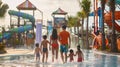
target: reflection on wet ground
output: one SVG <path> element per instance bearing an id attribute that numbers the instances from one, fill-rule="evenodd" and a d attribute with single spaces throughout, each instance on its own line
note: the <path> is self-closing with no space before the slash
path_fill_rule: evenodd
<path id="1" fill-rule="evenodd" d="M 74 62 L 69 62 L 68 60 L 68 62 L 64 64 L 61 62 L 60 56 L 59 54 L 59 59 L 55 61 L 57 62 L 52 63 L 51 60 L 51 52 L 49 55 L 48 61 L 47 63 L 35 62 L 34 57 L 35 56 L 31 54 L 25 55 L 17 55 L 1 56 L 0 59 L 0 67 L 120 67 L 120 58 L 116 56 L 104 55 L 105 54 L 100 55 L 102 54 L 94 54 L 92 50 L 83 50 L 84 56 L 84 61 L 81 63 L 77 63 L 76 60 L 77 60 L 75 56 L 74 58 Z M 42 59 L 42 56 L 41 57 Z"/>

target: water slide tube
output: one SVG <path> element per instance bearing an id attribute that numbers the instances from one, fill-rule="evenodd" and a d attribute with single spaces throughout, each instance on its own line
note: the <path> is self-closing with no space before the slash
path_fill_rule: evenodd
<path id="1" fill-rule="evenodd" d="M 17 33 L 21 33 L 32 29 L 34 25 L 35 21 L 35 18 L 31 15 L 25 13 L 12 10 L 9 10 L 8 12 L 9 14 L 14 16 L 21 17 L 24 19 L 29 19 L 30 22 L 32 22 L 32 25 L 27 25 L 16 28 L 11 29 L 8 31 L 2 34 L 1 32 L 0 34 L 0 41 L 1 43 L 2 39 L 9 39 L 11 37 L 12 33 L 13 32 Z"/>
<path id="2" fill-rule="evenodd" d="M 112 27 L 112 13 L 110 12 L 111 13 L 107 13 L 104 15 L 105 19 L 104 18 L 105 22 L 105 24 L 106 22 L 108 26 Z M 115 20 L 120 20 L 120 11 L 115 11 Z M 119 33 L 120 31 L 120 25 L 119 24 L 115 22 L 115 28 Z"/>
<path id="3" fill-rule="evenodd" d="M 115 0 L 116 5 L 117 4 L 120 4 L 120 0 Z M 106 3 L 110 1 L 108 0 L 106 0 Z"/>

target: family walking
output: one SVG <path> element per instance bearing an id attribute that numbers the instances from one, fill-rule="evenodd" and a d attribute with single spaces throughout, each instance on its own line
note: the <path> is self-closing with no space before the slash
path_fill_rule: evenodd
<path id="1" fill-rule="evenodd" d="M 70 51 L 69 55 L 67 55 L 68 51 L 68 49 L 69 49 L 71 45 L 71 41 L 70 34 L 67 30 L 66 32 L 66 27 L 64 24 L 62 27 L 62 31 L 58 34 L 56 29 L 54 28 L 50 37 L 50 41 L 47 40 L 47 36 L 45 35 L 43 36 L 43 40 L 39 46 L 38 42 L 36 45 L 35 52 L 36 61 L 40 61 L 40 57 L 42 54 L 42 60 L 43 64 L 45 62 L 47 62 L 48 56 L 48 49 L 51 50 L 52 50 L 52 61 L 53 63 L 55 59 L 58 60 L 58 55 L 59 49 L 60 47 L 60 52 L 61 56 L 60 54 L 62 62 L 65 63 L 67 62 L 67 58 L 71 59 L 70 60 L 70 62 L 74 61 L 74 56 L 78 55 L 76 56 L 79 58 L 75 61 L 80 62 L 84 61 L 83 60 L 83 54 L 81 50 L 80 51 L 80 47 L 78 44 L 77 49 L 77 50 L 75 54 L 74 53 L 73 49 L 70 49 Z"/>

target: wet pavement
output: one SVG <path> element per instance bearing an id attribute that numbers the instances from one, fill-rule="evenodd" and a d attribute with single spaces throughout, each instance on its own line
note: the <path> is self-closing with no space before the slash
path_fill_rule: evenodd
<path id="1" fill-rule="evenodd" d="M 32 54 L 16 55 L 10 55 L 4 56 L 0 56 L 0 67 L 120 67 L 120 57 L 119 57 L 115 55 L 111 55 L 107 54 L 109 55 L 98 53 L 100 52 L 95 52 L 92 50 L 82 50 L 84 54 L 84 61 L 80 63 L 76 62 L 77 58 L 75 55 L 74 60 L 74 62 L 70 62 L 68 61 L 67 63 L 63 64 L 60 57 L 60 53 L 59 55 L 59 59 L 57 60 L 53 63 L 51 57 L 52 59 L 51 51 L 49 51 L 48 63 L 47 61 L 47 63 L 43 63 L 40 61 L 41 62 L 36 62 L 34 59 L 34 55 Z M 73 49 L 76 51 L 74 48 Z M 42 59 L 42 56 L 41 57 Z"/>

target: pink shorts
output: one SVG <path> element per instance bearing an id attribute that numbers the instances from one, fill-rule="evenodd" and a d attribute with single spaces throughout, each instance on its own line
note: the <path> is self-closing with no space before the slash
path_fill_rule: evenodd
<path id="1" fill-rule="evenodd" d="M 82 62 L 82 58 L 78 58 L 78 62 Z"/>
<path id="2" fill-rule="evenodd" d="M 71 62 L 75 59 L 72 58 L 70 58 L 70 62 Z"/>

